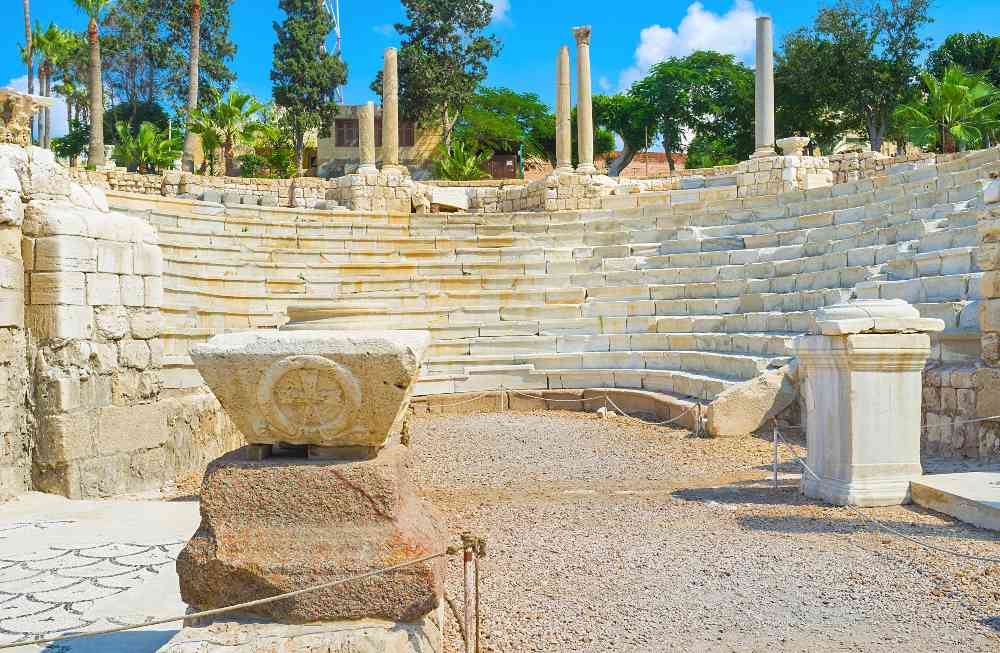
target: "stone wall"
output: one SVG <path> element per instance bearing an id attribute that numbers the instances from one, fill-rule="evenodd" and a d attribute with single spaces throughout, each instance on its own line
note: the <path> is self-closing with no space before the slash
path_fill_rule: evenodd
<path id="1" fill-rule="evenodd" d="M 103 189 L 76 183 L 50 152 L 37 148 L 11 148 L 0 153 L 6 221 L 2 251 L 4 328 L 0 329 L 0 361 L 4 391 L 0 396 L 0 413 L 4 420 L 4 449 L 0 453 L 0 492 L 11 494 L 31 488 L 77 498 L 99 497 L 154 488 L 196 469 L 242 441 L 212 396 L 201 388 L 167 397 L 162 388 L 162 258 L 155 230 L 141 220 L 109 210 Z M 23 330 L 18 327 L 18 290 L 23 314 Z"/>
<path id="2" fill-rule="evenodd" d="M 73 179 L 85 185 L 97 186 L 105 190 L 152 195 L 177 196 L 232 205 L 238 204 L 287 207 L 324 208 L 329 184 L 325 179 L 309 177 L 290 179 L 271 179 L 197 175 L 175 171 L 169 171 L 163 174 L 147 175 L 120 170 L 100 171 L 89 171 L 82 169 L 73 169 L 69 172 Z"/>
<path id="3" fill-rule="evenodd" d="M 329 181 L 329 189 L 326 193 L 325 198 L 351 210 L 363 211 L 396 212 L 410 213 L 415 184 L 409 176 L 398 174 L 388 174 L 383 171 L 372 174 L 350 174 Z"/>
<path id="4" fill-rule="evenodd" d="M 976 394 L 975 417 L 980 418 L 1000 415 L 1000 177 L 999 169 L 982 193 L 982 205 L 977 224 L 980 242 L 977 256 L 979 268 L 984 271 L 982 279 L 982 303 L 980 317 L 980 326 L 982 342 L 982 356 L 981 365 L 973 374 L 973 388 Z M 994 458 L 1000 458 L 1000 421 L 989 421 L 972 425 L 975 429 L 966 429 L 965 435 L 972 438 L 982 454 Z"/>
<path id="5" fill-rule="evenodd" d="M 0 439 L 0 500 L 10 495 L 20 493 L 30 488 L 32 447 L 29 428 L 29 413 L 27 409 L 28 367 L 27 339 L 24 329 L 24 277 L 21 256 L 21 226 L 24 215 L 21 178 L 27 173 L 22 163 L 22 149 L 12 145 L 0 145 Z"/>
<path id="6" fill-rule="evenodd" d="M 737 177 L 738 197 L 773 196 L 781 193 L 825 187 L 833 185 L 833 174 L 830 169 L 829 160 L 825 157 L 799 156 L 767 156 L 748 160 L 738 164 Z"/>

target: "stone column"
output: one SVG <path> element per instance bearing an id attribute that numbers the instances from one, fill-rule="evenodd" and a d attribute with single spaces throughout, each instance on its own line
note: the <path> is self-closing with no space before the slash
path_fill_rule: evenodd
<path id="1" fill-rule="evenodd" d="M 571 172 L 573 168 L 572 163 L 571 118 L 571 89 L 569 55 L 569 50 L 567 46 L 562 46 L 557 57 L 556 132 L 556 156 L 557 160 L 556 171 L 561 172 Z"/>
<path id="2" fill-rule="evenodd" d="M 359 145 L 360 153 L 358 174 L 377 174 L 375 147 L 375 111 L 373 102 L 368 102 L 359 108 L 358 114 L 359 130 Z"/>
<path id="3" fill-rule="evenodd" d="M 813 334 L 797 337 L 793 346 L 798 357 L 808 445 L 808 463 L 817 478 L 804 471 L 800 487 L 805 495 L 840 505 L 874 506 L 903 504 L 910 501 L 910 481 L 921 477 L 920 448 L 922 373 L 931 348 L 928 333 L 944 329 L 942 320 L 921 318 L 918 311 L 903 300 L 861 300 L 819 309 Z"/>
<path id="4" fill-rule="evenodd" d="M 589 48 L 590 44 L 591 26 L 573 27 L 573 32 L 577 45 L 577 69 L 578 83 L 577 102 L 578 132 L 578 159 L 577 172 L 589 174 L 597 173 L 593 161 L 594 131 L 593 127 L 591 81 Z"/>
<path id="5" fill-rule="evenodd" d="M 755 87 L 755 151 L 752 157 L 775 156 L 774 99 L 773 55 L 773 26 L 771 17 L 764 16 L 756 18 L 756 64 Z"/>
<path id="6" fill-rule="evenodd" d="M 404 170 L 400 165 L 399 150 L 399 112 L 398 89 L 398 68 L 397 49 L 388 47 L 384 52 L 383 87 L 382 118 L 382 149 L 383 169 L 387 172 Z"/>

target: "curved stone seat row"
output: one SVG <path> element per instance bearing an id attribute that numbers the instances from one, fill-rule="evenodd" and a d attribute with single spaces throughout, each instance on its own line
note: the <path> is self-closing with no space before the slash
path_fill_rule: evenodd
<path id="1" fill-rule="evenodd" d="M 146 218 L 159 227 L 167 267 L 164 278 L 167 368 L 177 384 L 194 383 L 184 357 L 189 345 L 219 331 L 279 326 L 289 304 L 338 306 L 325 321 L 328 326 L 353 329 L 427 328 L 435 338 L 418 392 L 426 394 L 509 388 L 635 388 L 708 401 L 725 388 L 784 362 L 789 338 L 810 328 L 813 310 L 856 296 L 909 299 L 926 316 L 942 317 L 952 331 L 976 329 L 980 279 L 975 259 L 977 199 L 988 176 L 998 171 L 996 150 L 947 163 L 824 189 L 757 199 L 652 203 L 636 209 L 544 213 L 388 216 L 324 215 L 290 216 L 287 212 L 195 211 L 200 207 L 149 211 Z"/>

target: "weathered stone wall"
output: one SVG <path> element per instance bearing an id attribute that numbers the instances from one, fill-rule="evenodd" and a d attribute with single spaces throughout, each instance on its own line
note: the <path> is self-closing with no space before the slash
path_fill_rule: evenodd
<path id="1" fill-rule="evenodd" d="M 9 229 L 3 244 L 4 288 L 5 327 L 0 334 L 0 359 L 6 379 L 0 405 L 5 424 L 5 448 L 0 454 L 0 490 L 11 494 L 30 488 L 78 498 L 104 496 L 153 488 L 194 470 L 219 454 L 238 445 L 241 439 L 210 394 L 198 389 L 168 397 L 162 392 L 162 257 L 154 228 L 135 218 L 109 210 L 103 189 L 76 184 L 47 150 L 15 148 L 0 154 L 6 212 L 24 216 L 21 229 Z M 17 329 L 17 286 L 22 285 L 21 298 L 24 330 Z M 20 186 L 16 203 L 10 196 L 12 170 Z M 20 255 L 14 256 L 14 242 Z"/>
<path id="2" fill-rule="evenodd" d="M 24 215 L 21 178 L 26 170 L 20 165 L 22 149 L 12 145 L 0 145 L 0 501 L 6 496 L 20 493 L 30 488 L 31 457 L 32 449 L 29 428 L 29 415 L 26 402 L 29 385 L 27 363 L 27 341 L 24 329 L 24 277 L 21 256 L 21 226 Z"/>
<path id="3" fill-rule="evenodd" d="M 982 354 L 981 365 L 973 374 L 973 390 L 976 394 L 975 417 L 982 418 L 1000 415 L 1000 167 L 989 184 L 982 192 L 982 205 L 978 218 L 977 226 L 980 240 L 977 256 L 979 268 L 984 271 L 982 278 L 982 302 L 980 316 L 980 326 L 982 341 Z M 982 454 L 993 458 L 1000 458 L 1000 420 L 978 423 L 965 430 L 965 435 L 973 439 Z"/>
<path id="4" fill-rule="evenodd" d="M 832 185 L 834 180 L 827 157 L 797 156 L 775 156 L 751 159 L 738 164 L 737 177 L 738 197 L 772 196 L 782 193 L 826 187 Z"/>
<path id="5" fill-rule="evenodd" d="M 150 175 L 128 172 L 122 170 L 92 171 L 73 169 L 69 172 L 73 179 L 85 185 L 97 186 L 105 190 L 152 195 L 177 196 L 232 205 L 244 204 L 251 205 L 312 208 L 325 202 L 330 185 L 326 179 L 307 177 L 292 179 L 271 179 L 197 175 L 175 171 L 169 171 L 161 175 Z"/>
<path id="6" fill-rule="evenodd" d="M 411 209 L 414 184 L 409 176 L 380 172 L 373 174 L 351 174 L 328 181 L 330 188 L 326 193 L 325 198 L 349 209 L 360 211 L 382 211 L 410 213 Z"/>

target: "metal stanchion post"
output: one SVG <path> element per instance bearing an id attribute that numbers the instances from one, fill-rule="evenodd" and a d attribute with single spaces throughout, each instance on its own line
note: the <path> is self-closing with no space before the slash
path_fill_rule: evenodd
<path id="1" fill-rule="evenodd" d="M 775 422 L 772 426 L 773 454 L 773 487 L 776 491 L 778 488 L 778 476 L 779 454 L 779 449 L 778 430 Z"/>
<path id="2" fill-rule="evenodd" d="M 474 543 L 471 534 L 463 533 L 461 537 L 463 542 L 463 563 L 464 585 L 464 612 L 463 616 L 465 636 L 465 653 L 473 653 L 473 648 L 474 637 L 472 629 L 473 619 L 473 603 L 474 583 L 475 579 L 473 565 Z"/>

